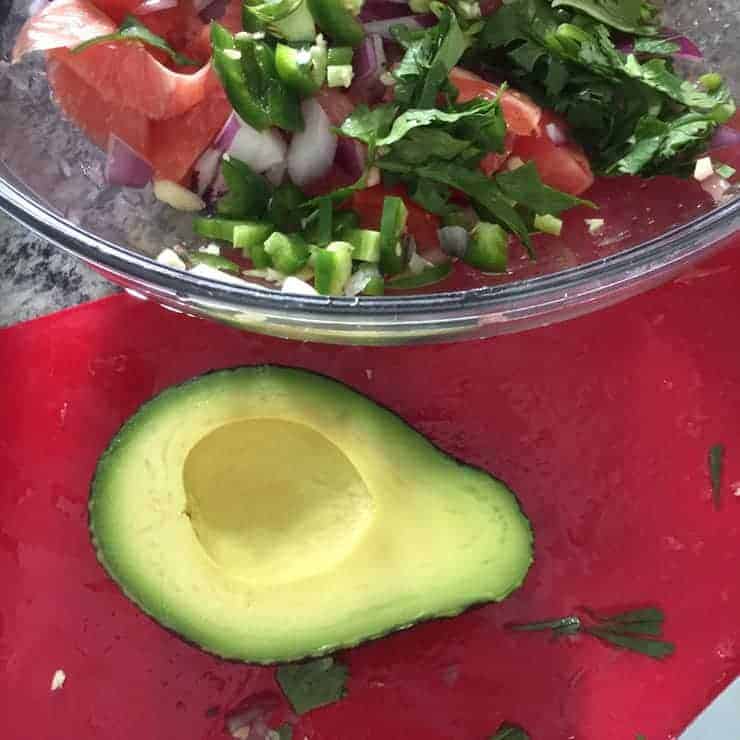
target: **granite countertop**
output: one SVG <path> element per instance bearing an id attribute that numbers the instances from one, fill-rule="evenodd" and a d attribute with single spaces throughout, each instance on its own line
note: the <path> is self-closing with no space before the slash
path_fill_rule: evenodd
<path id="1" fill-rule="evenodd" d="M 92 271 L 81 261 L 63 252 L 44 240 L 38 237 L 0 212 L 0 326 L 5 326 L 113 293 L 116 289 L 113 285 Z"/>

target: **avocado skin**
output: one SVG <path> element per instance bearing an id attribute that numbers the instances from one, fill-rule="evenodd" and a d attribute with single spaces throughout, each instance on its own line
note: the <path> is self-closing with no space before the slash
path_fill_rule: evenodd
<path id="1" fill-rule="evenodd" d="M 91 482 L 88 509 L 88 527 L 93 548 L 97 559 L 125 597 L 162 628 L 185 643 L 229 662 L 270 666 L 322 657 L 375 640 L 429 621 L 453 618 L 471 609 L 504 600 L 523 585 L 534 559 L 533 553 L 535 537 L 525 510 L 516 494 L 507 484 L 484 469 L 469 463 L 445 451 L 387 406 L 358 391 L 347 383 L 320 372 L 277 363 L 261 363 L 250 365 L 238 365 L 227 368 L 215 368 L 164 389 L 139 406 L 112 437 L 96 465 Z M 100 482 L 104 477 L 118 449 L 126 440 L 127 435 L 135 431 L 139 417 L 171 395 L 178 394 L 210 377 L 230 375 L 244 371 L 257 372 L 287 371 L 315 377 L 339 386 L 391 415 L 412 434 L 422 437 L 435 453 L 453 462 L 462 470 L 470 470 L 485 476 L 508 492 L 523 523 L 527 528 L 530 542 L 528 564 L 522 578 L 498 598 L 482 597 L 461 601 L 457 608 L 390 625 L 386 628 L 369 634 L 284 658 L 270 659 L 233 657 L 224 654 L 191 638 L 145 607 L 116 575 L 101 546 L 95 530 L 94 507 Z"/>

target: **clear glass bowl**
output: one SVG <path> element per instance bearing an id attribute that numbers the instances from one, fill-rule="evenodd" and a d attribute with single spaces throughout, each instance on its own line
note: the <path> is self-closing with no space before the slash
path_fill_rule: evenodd
<path id="1" fill-rule="evenodd" d="M 535 327 L 574 317 L 623 300 L 670 278 L 684 267 L 725 244 L 740 225 L 740 197 L 732 197 L 717 208 L 707 201 L 671 210 L 673 221 L 650 217 L 649 208 L 621 222 L 628 225 L 595 247 L 556 241 L 540 250 L 542 256 L 535 265 L 519 261 L 506 278 L 480 277 L 471 289 L 381 298 L 332 298 L 295 296 L 251 286 L 236 286 L 191 275 L 157 264 L 151 257 L 165 247 L 190 239 L 189 218 L 155 202 L 149 189 L 141 191 L 108 187 L 102 178 L 104 156 L 61 116 L 51 100 L 39 57 L 12 66 L 0 60 L 0 207 L 30 229 L 81 260 L 137 296 L 149 298 L 173 310 L 209 317 L 247 330 L 308 341 L 365 344 L 391 344 L 478 338 Z M 719 70 L 730 82 L 736 95 L 740 90 L 740 0 L 724 0 L 710 5 L 674 0 L 666 4 L 666 24 L 688 34 L 706 53 L 706 66 Z M 14 0 L 0 4 L 0 53 L 6 61 L 19 27 L 27 16 L 31 0 Z M 612 203 L 612 212 L 640 207 L 639 192 L 632 200 Z"/>

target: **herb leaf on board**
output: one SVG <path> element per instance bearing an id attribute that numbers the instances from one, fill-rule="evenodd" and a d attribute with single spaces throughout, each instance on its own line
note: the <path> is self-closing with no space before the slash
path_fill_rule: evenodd
<path id="1" fill-rule="evenodd" d="M 317 707 L 333 703 L 340 700 L 344 696 L 348 670 L 346 666 L 331 656 L 307 662 L 280 666 L 277 670 L 276 675 L 277 680 L 284 694 L 297 714 L 303 714 Z"/>

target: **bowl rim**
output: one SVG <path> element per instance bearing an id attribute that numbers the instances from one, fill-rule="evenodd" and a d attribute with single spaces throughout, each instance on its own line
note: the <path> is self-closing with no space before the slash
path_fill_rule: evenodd
<path id="1" fill-rule="evenodd" d="M 368 296 L 346 297 L 297 295 L 247 284 L 243 286 L 196 275 L 161 264 L 152 258 L 100 237 L 68 220 L 0 175 L 0 209 L 25 226 L 63 249 L 123 278 L 136 279 L 184 302 L 204 301 L 242 310 L 259 311 L 307 320 L 327 320 L 343 324 L 358 321 L 362 324 L 391 319 L 407 321 L 451 318 L 460 319 L 500 315 L 503 322 L 510 311 L 535 310 L 566 300 L 575 303 L 591 294 L 604 292 L 664 271 L 708 249 L 719 240 L 740 228 L 740 196 L 735 198 L 685 223 L 673 227 L 659 236 L 593 261 L 551 273 L 493 286 L 425 294 L 373 297 Z"/>

